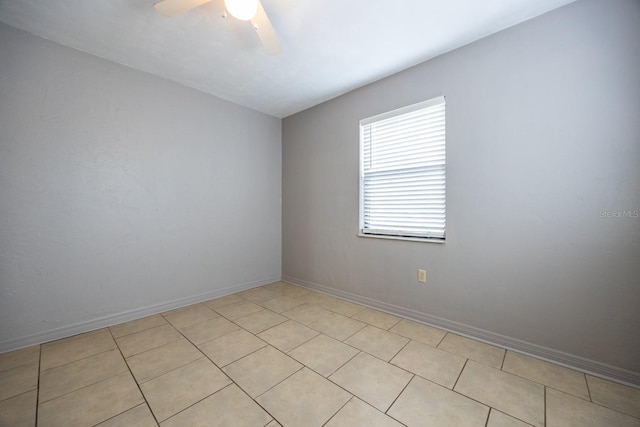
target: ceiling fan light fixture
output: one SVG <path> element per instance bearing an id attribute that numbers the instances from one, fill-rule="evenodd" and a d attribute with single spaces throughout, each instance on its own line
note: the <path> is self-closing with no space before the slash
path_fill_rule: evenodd
<path id="1" fill-rule="evenodd" d="M 250 20 L 256 15 L 258 7 L 258 0 L 225 0 L 224 2 L 227 10 L 231 15 L 240 20 Z"/>

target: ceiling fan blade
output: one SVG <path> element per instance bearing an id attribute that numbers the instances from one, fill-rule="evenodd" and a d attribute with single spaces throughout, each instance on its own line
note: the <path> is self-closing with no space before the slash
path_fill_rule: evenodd
<path id="1" fill-rule="evenodd" d="M 254 29 L 258 35 L 267 53 L 271 55 L 276 55 L 282 52 L 282 47 L 275 31 L 262 5 L 261 1 L 258 1 L 258 9 L 256 15 L 251 20 Z"/>
<path id="2" fill-rule="evenodd" d="M 177 15 L 199 6 L 212 0 L 163 0 L 154 4 L 154 8 L 160 13 L 165 16 L 170 17 Z"/>

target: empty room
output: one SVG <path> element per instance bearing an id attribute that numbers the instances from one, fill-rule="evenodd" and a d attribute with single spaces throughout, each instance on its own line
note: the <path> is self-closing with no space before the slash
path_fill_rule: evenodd
<path id="1" fill-rule="evenodd" d="M 640 427 L 640 0 L 422 0 L 379 1 L 205 0 L 0 0 L 0 427 L 100 426 L 363 427 Z"/>

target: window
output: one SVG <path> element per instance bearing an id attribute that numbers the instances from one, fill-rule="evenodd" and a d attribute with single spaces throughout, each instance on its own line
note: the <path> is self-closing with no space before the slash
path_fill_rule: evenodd
<path id="1" fill-rule="evenodd" d="M 402 238 L 436 241 L 445 241 L 445 97 L 438 97 L 433 99 L 369 118 L 360 121 L 360 236 Z"/>

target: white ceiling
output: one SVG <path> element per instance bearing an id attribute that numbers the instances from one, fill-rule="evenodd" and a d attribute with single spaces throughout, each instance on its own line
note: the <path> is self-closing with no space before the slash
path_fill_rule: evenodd
<path id="1" fill-rule="evenodd" d="M 280 118 L 287 116 L 491 34 L 571 2 L 565 0 L 261 0 L 280 38 L 284 52 L 276 56 L 266 55 L 250 23 L 222 17 L 223 0 L 216 0 L 173 18 L 163 17 L 153 7 L 155 0 L 0 0 L 0 21 L 54 41 L 182 84 Z"/>

